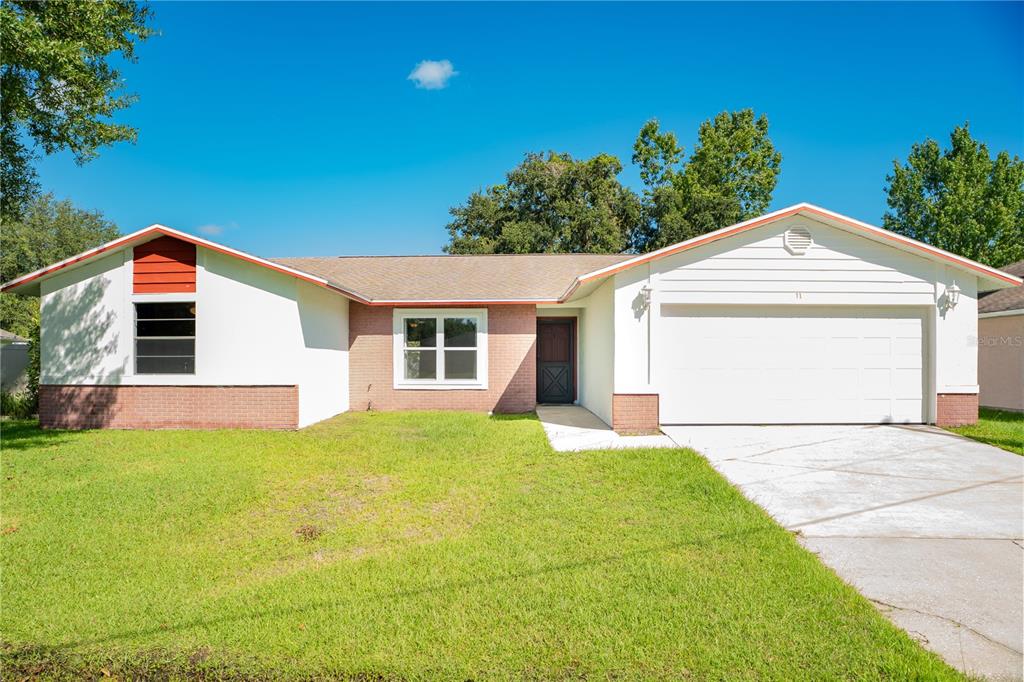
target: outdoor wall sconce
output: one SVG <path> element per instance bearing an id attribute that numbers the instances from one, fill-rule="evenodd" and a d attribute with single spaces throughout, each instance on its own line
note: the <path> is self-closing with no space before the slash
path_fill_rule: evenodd
<path id="1" fill-rule="evenodd" d="M 644 306 L 645 308 L 650 306 L 652 291 L 652 287 L 646 284 L 640 288 L 640 292 Z"/>
<path id="2" fill-rule="evenodd" d="M 949 309 L 955 308 L 959 301 L 960 289 L 954 280 L 951 286 L 946 289 L 947 305 Z"/>

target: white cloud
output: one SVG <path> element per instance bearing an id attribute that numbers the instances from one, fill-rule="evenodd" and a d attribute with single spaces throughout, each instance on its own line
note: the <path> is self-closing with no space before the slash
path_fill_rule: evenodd
<path id="1" fill-rule="evenodd" d="M 419 62 L 407 78 L 414 81 L 417 88 L 432 90 L 445 88 L 450 78 L 459 74 L 448 59 L 438 61 L 426 60 Z"/>
<path id="2" fill-rule="evenodd" d="M 198 227 L 196 231 L 208 236 L 217 236 L 221 234 L 225 231 L 226 227 L 222 225 L 214 224 L 205 224 Z"/>

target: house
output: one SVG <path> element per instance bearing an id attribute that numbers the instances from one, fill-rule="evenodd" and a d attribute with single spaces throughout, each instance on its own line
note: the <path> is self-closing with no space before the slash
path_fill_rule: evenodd
<path id="1" fill-rule="evenodd" d="M 18 393 L 24 391 L 27 386 L 27 372 L 30 360 L 29 355 L 30 341 L 7 330 L 0 329 L 0 392 L 7 393 Z"/>
<path id="2" fill-rule="evenodd" d="M 978 370 L 980 390 L 979 397 L 981 406 L 1013 411 L 1024 412 L 1024 288 L 1012 288 L 979 294 L 978 307 L 979 316 L 978 327 Z M 1018 277 L 1024 276 L 1024 260 L 1005 267 L 1005 271 Z"/>
<path id="3" fill-rule="evenodd" d="M 302 427 L 348 410 L 447 409 L 527 413 L 539 402 L 580 403 L 620 432 L 641 432 L 676 423 L 966 423 L 978 418 L 978 293 L 1021 285 L 1020 278 L 810 204 L 799 204 L 644 255 L 540 255 L 260 258 L 158 224 L 9 282 L 2 291 L 41 296 L 40 423 L 51 428 Z"/>

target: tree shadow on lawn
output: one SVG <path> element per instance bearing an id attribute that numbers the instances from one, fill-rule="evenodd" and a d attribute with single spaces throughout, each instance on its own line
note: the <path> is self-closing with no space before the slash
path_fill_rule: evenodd
<path id="1" fill-rule="evenodd" d="M 41 429 L 37 420 L 11 420 L 5 419 L 0 422 L 0 450 L 27 450 L 36 448 L 57 446 L 69 440 L 75 432 L 57 430 Z"/>
<path id="2" fill-rule="evenodd" d="M 564 562 L 536 569 L 488 577 L 441 581 L 418 588 L 378 593 L 367 598 L 381 600 L 409 598 L 431 593 L 448 592 L 509 582 L 562 572 L 621 562 L 635 558 L 680 549 L 713 545 L 723 540 L 740 540 L 767 533 L 786 532 L 766 524 L 766 527 L 713 535 L 707 537 L 659 545 L 649 548 L 573 561 Z M 192 629 L 267 617 L 280 618 L 304 614 L 340 605 L 340 601 L 327 599 L 312 602 L 302 605 L 255 610 L 236 615 L 203 619 L 177 625 L 166 624 L 97 638 L 67 642 L 47 648 L 54 651 L 67 650 L 83 646 L 106 644 L 138 637 L 187 631 Z"/>

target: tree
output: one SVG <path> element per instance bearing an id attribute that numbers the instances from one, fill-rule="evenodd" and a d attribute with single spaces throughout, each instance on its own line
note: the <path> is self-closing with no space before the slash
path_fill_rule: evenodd
<path id="1" fill-rule="evenodd" d="M 756 117 L 752 109 L 735 112 L 723 112 L 702 123 L 698 132 L 698 142 L 691 157 L 684 162 L 682 150 L 672 132 L 661 132 L 658 121 L 652 119 L 643 126 L 634 145 L 633 163 L 638 165 L 644 186 L 644 220 L 630 238 L 630 248 L 640 252 L 656 249 L 763 214 L 770 203 L 780 169 L 781 158 L 768 135 L 768 119 L 763 115 Z"/>
<path id="2" fill-rule="evenodd" d="M 472 193 L 466 203 L 449 210 L 453 220 L 447 225 L 451 240 L 444 250 L 454 254 L 481 253 L 611 253 L 625 251 L 629 234 L 636 229 L 641 219 L 640 199 L 617 180 L 623 164 L 614 156 L 599 154 L 588 160 L 576 160 L 570 154 L 550 152 L 546 154 L 528 153 L 523 162 L 507 174 L 505 183 Z"/>
<path id="3" fill-rule="evenodd" d="M 0 232 L 0 281 L 6 282 L 19 276 L 112 240 L 120 234 L 117 227 L 96 211 L 87 211 L 76 208 L 68 201 L 56 201 L 50 193 L 31 200 L 24 209 L 22 220 L 6 222 Z M 25 337 L 32 337 L 38 325 L 38 299 L 11 294 L 0 294 L 0 327 Z"/>
<path id="4" fill-rule="evenodd" d="M 1016 155 L 1012 159 L 1007 151 L 1001 151 L 993 160 L 986 145 L 972 138 L 968 122 L 952 130 L 950 149 L 942 150 L 934 139 L 914 144 L 905 164 L 894 161 L 892 173 L 887 176 L 887 202 L 890 209 L 883 218 L 883 225 L 887 229 L 995 267 L 1001 267 L 1024 258 L 1024 164 Z"/>
<path id="5" fill-rule="evenodd" d="M 154 32 L 147 26 L 151 10 L 130 0 L 70 0 L 66 1 L 6 0 L 0 7 L 0 32 L 3 36 L 2 65 L 0 69 L 0 180 L 3 188 L 0 212 L 6 218 L 16 217 L 39 188 L 32 163 L 39 149 L 48 154 L 67 149 L 81 165 L 96 156 L 98 148 L 122 141 L 135 141 L 137 133 L 133 127 L 108 120 L 114 113 L 130 106 L 136 98 L 121 92 L 121 75 L 108 61 L 117 53 L 125 60 L 135 61 L 134 45 Z"/>

